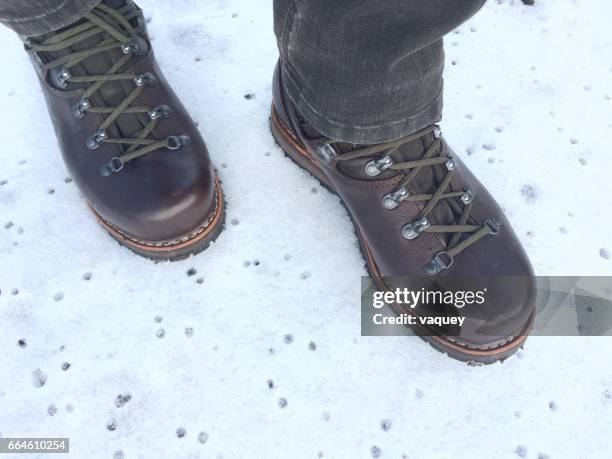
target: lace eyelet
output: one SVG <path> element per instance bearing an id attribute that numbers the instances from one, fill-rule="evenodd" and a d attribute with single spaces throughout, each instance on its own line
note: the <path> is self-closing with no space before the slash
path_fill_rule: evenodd
<path id="1" fill-rule="evenodd" d="M 157 82 L 155 75 L 149 72 L 145 72 L 136 76 L 134 79 L 134 81 L 137 87 L 142 87 L 146 86 L 151 87 L 156 86 Z"/>
<path id="2" fill-rule="evenodd" d="M 331 145 L 327 144 L 319 144 L 315 146 L 315 151 L 319 157 L 328 163 L 332 163 L 333 159 L 337 154 L 335 150 Z"/>
<path id="3" fill-rule="evenodd" d="M 23 40 L 23 44 L 24 48 L 26 51 L 30 51 L 36 43 L 31 37 L 28 37 Z"/>
<path id="4" fill-rule="evenodd" d="M 365 166 L 365 172 L 368 176 L 373 177 L 377 176 L 387 169 L 393 166 L 394 162 L 392 157 L 389 154 L 381 156 L 380 158 L 368 162 Z"/>
<path id="5" fill-rule="evenodd" d="M 455 259 L 445 251 L 441 251 L 435 255 L 425 267 L 425 272 L 430 275 L 435 275 L 442 271 L 451 267 Z"/>
<path id="6" fill-rule="evenodd" d="M 172 112 L 172 109 L 167 105 L 161 105 L 159 106 L 154 108 L 148 112 L 148 115 L 151 120 L 162 119 L 166 119 L 170 117 Z"/>
<path id="7" fill-rule="evenodd" d="M 490 230 L 489 234 L 492 235 L 497 235 L 501 230 L 503 226 L 501 222 L 495 218 L 491 217 L 485 221 L 485 225 L 487 225 L 488 226 Z"/>
<path id="8" fill-rule="evenodd" d="M 120 157 L 113 157 L 107 164 L 103 166 L 100 172 L 101 176 L 109 176 L 119 172 L 125 167 L 125 163 L 121 159 Z"/>
<path id="9" fill-rule="evenodd" d="M 177 136 L 173 135 L 166 138 L 167 148 L 171 150 L 177 150 L 184 146 L 191 144 L 191 139 L 188 135 L 183 135 Z"/>
<path id="10" fill-rule="evenodd" d="M 388 210 L 393 210 L 397 208 L 402 201 L 409 197 L 410 193 L 408 191 L 405 187 L 402 187 L 390 193 L 389 193 L 383 197 L 382 202 L 383 207 Z"/>
<path id="11" fill-rule="evenodd" d="M 108 133 L 104 130 L 97 130 L 92 136 L 88 138 L 86 143 L 87 147 L 91 150 L 95 150 L 99 148 L 100 144 L 105 140 L 109 138 Z"/>
<path id="12" fill-rule="evenodd" d="M 475 192 L 470 188 L 465 186 L 464 190 L 464 194 L 460 197 L 460 199 L 464 205 L 468 205 L 473 202 L 475 196 Z"/>
<path id="13" fill-rule="evenodd" d="M 92 102 L 88 99 L 81 99 L 79 103 L 73 108 L 73 116 L 77 119 L 82 119 L 85 115 L 88 109 L 89 110 L 92 106 Z"/>
<path id="14" fill-rule="evenodd" d="M 146 27 L 146 21 L 143 15 L 141 14 L 140 14 L 134 18 L 135 24 L 135 28 L 139 28 L 141 29 Z"/>
<path id="15" fill-rule="evenodd" d="M 73 76 L 70 70 L 63 67 L 59 68 L 51 70 L 51 77 L 54 83 L 58 88 L 63 89 L 67 87 L 70 79 Z"/>
<path id="16" fill-rule="evenodd" d="M 139 35 L 133 37 L 132 42 L 121 44 L 121 49 L 124 54 L 129 55 L 127 54 L 138 55 L 144 55 L 148 50 L 149 46 L 147 42 L 144 38 Z"/>
<path id="17" fill-rule="evenodd" d="M 418 220 L 407 224 L 402 228 L 402 235 L 405 239 L 412 240 L 417 238 L 424 231 L 431 226 L 431 225 L 428 219 L 424 217 L 424 218 Z"/>

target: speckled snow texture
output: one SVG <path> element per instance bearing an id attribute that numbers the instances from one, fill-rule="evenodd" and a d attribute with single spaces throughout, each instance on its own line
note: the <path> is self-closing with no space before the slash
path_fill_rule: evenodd
<path id="1" fill-rule="evenodd" d="M 201 128 L 220 172 L 229 201 L 228 228 L 208 252 L 184 262 L 156 265 L 121 248 L 97 226 L 63 167 L 35 77 L 17 39 L 7 30 L 0 30 L 3 65 L 0 95 L 2 139 L 0 154 L 0 428 L 2 436 L 68 436 L 75 458 L 472 458 L 609 458 L 612 453 L 612 342 L 608 339 L 530 338 L 524 351 L 503 364 L 476 369 L 449 359 L 413 337 L 360 338 L 359 277 L 365 273 L 349 217 L 337 199 L 283 156 L 268 132 L 272 69 L 276 58 L 271 1 L 231 0 L 143 1 L 160 63 Z M 534 6 L 491 0 L 478 16 L 447 37 L 446 105 L 444 127 L 448 140 L 503 204 L 540 274 L 612 274 L 610 143 L 612 135 L 612 3 L 605 0 L 543 0 Z"/>

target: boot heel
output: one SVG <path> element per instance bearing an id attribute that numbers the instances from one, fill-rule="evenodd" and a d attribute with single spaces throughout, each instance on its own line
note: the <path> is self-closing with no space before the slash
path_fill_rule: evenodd
<path id="1" fill-rule="evenodd" d="M 270 128 L 273 136 L 276 142 L 287 156 L 298 165 L 318 179 L 320 183 L 332 193 L 337 194 L 332 184 L 330 183 L 322 169 L 318 165 L 316 161 L 308 151 L 299 144 L 298 140 L 293 137 L 289 131 L 278 118 L 275 108 L 273 105 L 270 120 Z"/>

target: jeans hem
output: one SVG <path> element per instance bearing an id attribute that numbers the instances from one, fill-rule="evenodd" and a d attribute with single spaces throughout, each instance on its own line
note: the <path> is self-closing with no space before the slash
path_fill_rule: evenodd
<path id="1" fill-rule="evenodd" d="M 55 31 L 72 24 L 84 16 L 94 8 L 102 0 L 83 0 L 76 5 L 74 1 L 65 1 L 61 8 L 57 8 L 47 13 L 26 18 L 14 19 L 9 19 L 3 18 L 0 22 L 16 32 L 18 35 L 26 37 L 43 35 Z M 66 13 L 70 10 L 70 14 Z"/>
<path id="2" fill-rule="evenodd" d="M 443 91 L 441 90 L 433 101 L 415 113 L 406 110 L 406 115 L 402 118 L 384 123 L 371 126 L 364 125 L 356 126 L 346 122 L 336 121 L 334 114 L 328 114 L 319 110 L 308 101 L 305 95 L 294 82 L 290 76 L 290 72 L 284 71 L 283 76 L 286 90 L 289 97 L 299 113 L 318 131 L 332 140 L 356 144 L 375 144 L 394 140 L 413 133 L 441 120 L 443 103 Z"/>

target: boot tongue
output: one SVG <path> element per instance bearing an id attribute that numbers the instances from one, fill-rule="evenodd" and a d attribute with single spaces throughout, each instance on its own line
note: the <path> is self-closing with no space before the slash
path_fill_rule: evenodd
<path id="1" fill-rule="evenodd" d="M 108 51 L 97 53 L 79 63 L 70 69 L 71 73 L 76 76 L 106 74 L 115 62 L 123 56 L 121 49 L 117 48 Z M 108 81 L 95 94 L 92 101 L 95 106 L 109 106 L 114 107 L 119 105 L 134 87 L 129 81 Z M 49 62 L 71 53 L 91 49 L 97 46 L 109 36 L 102 32 L 76 43 L 69 48 L 60 51 L 41 53 L 41 59 L 45 62 Z M 137 115 L 130 114 L 121 116 L 114 124 L 110 131 L 118 130 L 113 135 L 122 136 L 129 136 L 141 130 L 144 126 Z M 104 0 L 102 3 L 116 9 L 125 7 L 129 3 L 125 0 Z M 92 83 L 70 83 L 70 89 L 87 89 Z M 42 41 L 55 34 L 59 33 L 84 21 L 82 19 L 62 30 L 37 38 Z M 123 15 L 133 11 L 133 6 L 129 8 L 124 8 Z M 121 30 L 119 24 L 115 25 Z"/>
<path id="2" fill-rule="evenodd" d="M 414 179 L 409 184 L 416 194 L 434 194 L 442 181 L 448 172 L 444 165 L 429 167 L 423 167 Z M 428 135 L 409 143 L 405 144 L 396 152 L 392 156 L 395 162 L 404 162 L 415 161 L 421 159 L 426 151 L 435 141 L 433 134 Z M 458 214 L 454 211 L 450 204 L 453 200 L 447 199 L 438 201 L 438 202 L 429 215 L 428 218 L 432 225 L 450 225 L 456 222 L 458 218 Z M 446 145 L 442 141 L 442 148 L 446 149 Z M 451 187 L 448 187 L 445 192 L 451 191 Z M 423 202 L 424 207 L 428 202 Z M 440 155 L 436 152 L 434 156 Z"/>

